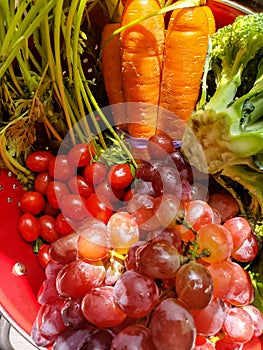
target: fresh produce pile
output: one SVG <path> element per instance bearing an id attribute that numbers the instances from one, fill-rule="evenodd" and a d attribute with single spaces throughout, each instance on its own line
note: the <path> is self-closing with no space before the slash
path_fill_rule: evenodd
<path id="1" fill-rule="evenodd" d="M 7 20 L 1 24 L 1 112 L 0 147 L 2 164 L 16 174 L 27 189 L 20 202 L 21 214 L 18 226 L 22 238 L 32 245 L 46 276 L 37 296 L 40 307 L 32 328 L 31 337 L 38 346 L 50 347 L 54 350 L 77 349 L 205 350 L 216 349 L 260 350 L 262 346 L 263 319 L 262 290 L 262 218 L 263 198 L 261 186 L 262 50 L 262 14 L 241 16 L 231 25 L 216 30 L 212 12 L 203 1 L 182 0 L 165 6 L 156 1 L 149 1 L 149 8 L 141 0 L 129 0 L 125 3 L 72 1 L 70 5 L 61 0 L 19 1 L 19 7 L 6 0 L 0 3 L 0 12 Z M 132 137 L 147 138 L 147 159 L 133 154 L 124 137 L 113 125 L 125 130 Z M 187 123 L 181 148 L 177 148 L 173 138 L 180 135 Z M 189 52 L 195 47 L 206 49 L 191 56 Z M 146 38 L 148 55 L 142 58 Z M 149 32 L 155 35 L 155 40 L 144 34 Z M 199 47 L 197 43 L 200 38 L 205 41 Z M 175 112 L 183 122 L 173 118 Z M 114 70 L 116 79 L 109 79 Z M 101 107 L 108 103 L 112 106 L 105 109 Z M 131 73 L 135 66 L 138 74 Z"/>
<path id="2" fill-rule="evenodd" d="M 133 174 L 131 163 L 113 164 L 107 160 L 107 154 L 91 162 L 94 152 L 91 144 L 80 144 L 74 147 L 66 154 L 54 156 L 47 152 L 32 152 L 27 159 L 27 165 L 30 170 L 37 172 L 33 191 L 26 192 L 21 200 L 21 208 L 24 213 L 19 220 L 20 233 L 27 241 L 44 240 L 37 255 L 46 270 L 46 278 L 38 294 L 38 300 L 41 306 L 32 329 L 32 338 L 40 346 L 53 345 L 53 349 L 82 349 L 86 348 L 121 349 L 134 345 L 138 349 L 211 349 L 225 349 L 228 345 L 250 350 L 252 345 L 260 348 L 260 337 L 263 327 L 263 318 L 258 308 L 252 305 L 255 297 L 253 285 L 245 266 L 255 259 L 259 250 L 259 244 L 248 220 L 240 216 L 238 204 L 231 195 L 207 188 L 205 175 L 196 181 L 198 172 L 185 161 L 181 152 L 174 147 L 173 140 L 168 136 L 157 134 L 150 138 L 147 148 L 151 158 L 146 162 L 142 162 Z"/>

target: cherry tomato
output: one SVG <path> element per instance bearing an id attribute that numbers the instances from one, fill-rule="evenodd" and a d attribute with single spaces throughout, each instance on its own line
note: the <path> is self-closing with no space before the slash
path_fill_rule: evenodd
<path id="1" fill-rule="evenodd" d="M 49 244 L 43 244 L 45 243 L 41 244 L 39 248 L 37 257 L 40 264 L 43 268 L 46 268 L 51 258 L 50 259 L 49 250 Z"/>
<path id="2" fill-rule="evenodd" d="M 48 186 L 47 191 L 47 198 L 49 202 L 54 208 L 58 208 L 60 207 L 60 203 L 63 196 L 69 193 L 69 190 L 66 184 L 60 181 L 51 181 Z"/>
<path id="3" fill-rule="evenodd" d="M 55 217 L 60 213 L 60 209 L 58 208 L 54 208 L 49 201 L 46 201 L 44 211 L 43 209 L 43 214 L 46 215 L 51 215 L 51 216 Z"/>
<path id="4" fill-rule="evenodd" d="M 83 143 L 75 145 L 69 152 L 68 155 L 70 163 L 75 166 L 80 167 L 87 166 L 91 161 L 95 154 L 95 153 L 93 146 L 91 144 Z"/>
<path id="5" fill-rule="evenodd" d="M 37 218 L 33 215 L 29 213 L 24 213 L 20 218 L 18 224 L 19 231 L 22 236 L 26 241 L 31 242 L 35 241 L 39 236 L 40 232 L 40 226 Z"/>
<path id="6" fill-rule="evenodd" d="M 77 194 L 68 194 L 64 196 L 61 202 L 61 211 L 64 216 L 73 220 L 81 220 L 85 218 L 88 214 L 87 210 L 85 206 L 85 198 L 84 198 Z"/>
<path id="7" fill-rule="evenodd" d="M 90 194 L 94 191 L 94 188 L 92 184 L 86 181 L 85 177 L 83 176 L 78 175 L 70 178 L 68 182 L 68 186 L 71 192 L 79 195 L 85 198 L 88 198 Z"/>
<path id="8" fill-rule="evenodd" d="M 101 222 L 107 223 L 109 219 L 114 212 L 112 205 L 106 198 L 99 198 L 96 193 L 93 193 L 87 198 L 86 203 L 86 207 L 90 215 L 97 219 L 103 221 Z"/>
<path id="9" fill-rule="evenodd" d="M 45 206 L 45 200 L 41 193 L 34 191 L 27 191 L 29 192 L 25 192 L 20 201 L 20 206 L 21 210 L 25 213 L 29 213 L 33 215 L 37 215 L 41 213 L 43 210 Z"/>
<path id="10" fill-rule="evenodd" d="M 67 235 L 73 232 L 73 229 L 69 219 L 66 219 L 62 213 L 59 213 L 56 218 L 55 225 L 56 230 L 59 234 L 63 235 Z"/>
<path id="11" fill-rule="evenodd" d="M 54 156 L 51 152 L 47 151 L 35 151 L 30 154 L 29 155 L 26 160 L 26 165 L 28 168 L 29 169 L 34 172 L 43 172 L 48 170 L 50 161 L 54 158 Z"/>
<path id="12" fill-rule="evenodd" d="M 44 240 L 48 242 L 52 242 L 58 238 L 59 236 L 59 235 L 55 228 L 55 219 L 53 216 L 47 215 L 42 215 L 39 219 L 40 231 L 40 235 Z"/>
<path id="13" fill-rule="evenodd" d="M 169 135 L 162 133 L 158 134 L 155 134 L 152 136 L 150 138 L 147 145 L 147 150 L 152 159 L 164 159 L 165 156 L 175 151 L 175 146 L 174 148 L 173 140 Z"/>
<path id="14" fill-rule="evenodd" d="M 94 185 L 96 185 L 102 182 L 102 181 L 106 179 L 107 172 L 107 168 L 103 163 L 99 162 L 94 162 L 94 163 L 87 165 L 84 170 L 83 173 L 84 176 L 88 182 Z"/>
<path id="15" fill-rule="evenodd" d="M 50 172 L 46 171 L 38 174 L 37 175 L 35 178 L 34 183 L 34 187 L 35 191 L 36 191 L 40 193 L 44 196 L 46 196 L 47 189 L 48 185 L 52 180 L 52 178 L 49 173 Z"/>
<path id="16" fill-rule="evenodd" d="M 127 164 L 116 164 L 111 167 L 108 173 L 108 180 L 112 187 L 113 188 L 123 189 L 129 186 L 132 182 L 134 177 L 133 176 L 130 166 Z"/>
<path id="17" fill-rule="evenodd" d="M 67 180 L 71 177 L 75 175 L 76 175 L 76 169 L 69 161 L 69 159 L 67 155 L 58 155 L 51 160 L 49 164 L 49 172 L 51 176 L 55 179 L 62 181 Z"/>

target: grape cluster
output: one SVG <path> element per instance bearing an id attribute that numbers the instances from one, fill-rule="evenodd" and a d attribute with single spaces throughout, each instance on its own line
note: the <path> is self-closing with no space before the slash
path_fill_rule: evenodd
<path id="1" fill-rule="evenodd" d="M 168 136 L 156 135 L 150 139 L 147 147 L 150 159 L 142 162 L 136 171 L 136 177 L 132 184 L 125 185 L 125 194 L 113 203 L 106 198 L 104 204 L 110 202 L 111 214 L 103 220 L 90 210 L 88 216 L 78 221 L 77 230 L 60 236 L 50 243 L 48 254 L 50 258 L 45 270 L 46 278 L 38 294 L 39 310 L 32 329 L 32 337 L 38 346 L 52 346 L 54 350 L 75 349 L 118 350 L 127 349 L 150 350 L 166 350 L 253 349 L 261 349 L 260 341 L 263 328 L 263 316 L 253 304 L 254 290 L 248 273 L 243 267 L 244 263 L 252 261 L 258 253 L 258 243 L 249 223 L 245 218 L 238 216 L 237 210 L 231 210 L 231 215 L 222 215 L 219 205 L 209 202 L 208 180 L 190 166 Z M 103 176 L 109 176 L 109 170 Z M 101 193 L 100 200 L 105 200 Z M 94 184 L 95 192 L 98 185 Z"/>

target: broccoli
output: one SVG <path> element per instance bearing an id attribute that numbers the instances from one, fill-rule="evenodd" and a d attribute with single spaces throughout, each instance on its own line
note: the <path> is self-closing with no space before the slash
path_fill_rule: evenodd
<path id="1" fill-rule="evenodd" d="M 185 129 L 182 144 L 182 150 L 188 160 L 201 171 L 218 177 L 221 173 L 230 174 L 237 182 L 242 178 L 242 185 L 250 191 L 252 187 L 248 177 L 253 173 L 256 179 L 258 173 L 263 180 L 263 50 L 263 13 L 250 14 L 238 16 L 233 23 L 217 30 L 211 39 L 211 44 L 206 66 L 204 72 L 201 97 L 194 112 L 193 112 Z M 263 206 L 263 193 L 256 192 L 260 205 Z"/>
<path id="2" fill-rule="evenodd" d="M 207 84 L 203 84 L 202 96 L 197 109 L 192 114 L 184 133 L 182 145 L 182 150 L 191 163 L 201 170 L 212 174 L 220 171 L 226 166 L 234 164 L 242 164 L 244 158 L 254 156 L 263 152 L 263 13 L 257 13 L 237 17 L 233 23 L 218 30 L 213 36 L 208 61 L 209 68 L 207 74 L 203 77 Z M 208 94 L 210 85 L 214 87 L 213 95 Z M 192 147 L 194 142 L 197 147 Z"/>

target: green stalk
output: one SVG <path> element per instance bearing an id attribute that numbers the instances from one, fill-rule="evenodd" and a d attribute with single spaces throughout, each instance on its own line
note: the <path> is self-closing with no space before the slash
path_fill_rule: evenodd
<path id="1" fill-rule="evenodd" d="M 72 62 L 72 55 L 71 36 L 73 27 L 74 19 L 77 8 L 79 1 L 80 0 L 73 0 L 71 3 L 67 18 L 66 29 L 65 43 L 66 53 L 67 63 L 69 78 L 69 82 L 71 85 L 73 81 Z"/>
<path id="2" fill-rule="evenodd" d="M 88 83 L 86 83 L 85 86 L 86 91 L 89 98 L 89 99 L 103 122 L 107 128 L 111 133 L 115 139 L 119 142 L 122 148 L 126 153 L 129 157 L 135 168 L 137 168 L 137 164 L 132 155 L 130 151 L 126 145 L 116 132 L 106 117 L 101 110 L 89 87 Z M 81 68 L 80 72 L 83 80 L 85 81 L 85 76 L 82 67 Z"/>
<path id="3" fill-rule="evenodd" d="M 5 61 L 4 59 L 0 68 L 0 79 L 2 78 L 11 63 L 12 63 L 18 52 L 22 47 L 24 43 L 24 41 L 28 39 L 39 26 L 41 22 L 46 15 L 52 8 L 56 4 L 56 0 L 50 0 L 47 5 L 43 8 L 42 9 L 40 14 L 38 15 L 27 29 L 12 46 L 8 51 L 3 54 L 3 57 L 5 57 Z M 25 20 L 28 17 L 26 16 Z"/>
<path id="4" fill-rule="evenodd" d="M 79 37 L 81 22 L 86 5 L 87 1 L 88 0 L 85 0 L 80 2 L 79 8 L 76 15 L 75 22 L 73 37 L 72 52 L 73 50 L 73 78 L 74 82 L 75 94 L 77 102 L 80 112 L 81 118 L 85 118 L 86 114 L 84 107 L 82 98 L 81 93 L 81 80 L 79 77 L 78 63 L 79 53 Z"/>
<path id="5" fill-rule="evenodd" d="M 41 31 L 41 37 L 43 41 L 45 49 L 46 49 L 47 59 L 49 66 L 50 73 L 54 90 L 57 98 L 61 106 L 63 104 L 62 103 L 56 80 L 55 65 L 55 60 L 53 54 L 52 47 L 50 39 L 50 34 L 49 19 L 48 14 L 44 17 L 43 26 L 41 25 L 40 29 Z M 47 2 L 47 0 L 46 0 L 46 4 Z"/>
<path id="6" fill-rule="evenodd" d="M 61 34 L 61 14 L 63 10 L 63 0 L 57 0 L 56 6 L 55 8 L 54 31 L 54 53 L 55 59 L 56 73 L 58 89 L 60 94 L 61 102 L 62 107 L 64 111 L 67 124 L 73 144 L 75 143 L 75 139 L 74 134 L 72 131 L 72 121 L 69 114 L 68 108 L 68 104 L 67 102 L 64 88 L 63 75 L 61 60 L 61 48 L 60 43 L 61 37 L 60 32 Z"/>
<path id="7" fill-rule="evenodd" d="M 24 13 L 29 4 L 32 0 L 24 0 L 19 5 L 15 14 L 11 19 L 9 15 L 6 19 L 8 25 L 8 29 L 5 36 L 4 40 L 0 49 L 1 54 L 7 51 L 10 44 L 12 42 L 15 40 L 17 28 L 19 31 L 19 33 L 23 32 L 23 21 L 25 20 L 21 20 Z"/>

